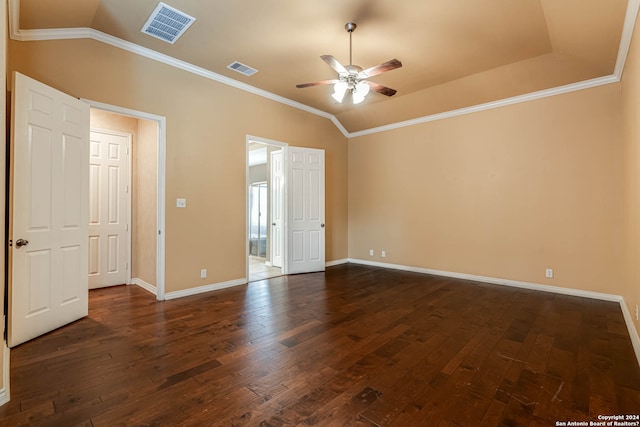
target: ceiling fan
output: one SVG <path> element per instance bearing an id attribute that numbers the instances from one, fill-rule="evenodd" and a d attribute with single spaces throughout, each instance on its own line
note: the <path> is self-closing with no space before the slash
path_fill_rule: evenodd
<path id="1" fill-rule="evenodd" d="M 393 96 L 397 91 L 388 87 L 366 80 L 371 77 L 402 67 L 402 63 L 398 59 L 393 59 L 382 64 L 364 70 L 360 67 L 352 64 L 352 34 L 358 25 L 352 22 L 348 22 L 344 27 L 349 34 L 350 43 L 349 58 L 349 65 L 344 66 L 334 57 L 330 55 L 322 55 L 321 58 L 332 68 L 339 74 L 338 79 L 326 80 L 295 85 L 298 88 L 303 88 L 320 85 L 334 84 L 334 92 L 332 96 L 338 103 L 342 102 L 346 93 L 350 92 L 352 96 L 352 100 L 354 104 L 358 104 L 362 102 L 371 89 L 381 94 L 388 96 Z"/>

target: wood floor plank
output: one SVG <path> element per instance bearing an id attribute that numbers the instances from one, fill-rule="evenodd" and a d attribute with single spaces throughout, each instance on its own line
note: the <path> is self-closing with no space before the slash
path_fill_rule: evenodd
<path id="1" fill-rule="evenodd" d="M 589 421 L 602 414 L 640 413 L 640 370 L 619 305 L 615 303 L 379 268 L 346 264 L 318 273 L 282 277 L 162 303 L 134 285 L 91 291 L 89 316 L 11 350 L 11 401 L 0 408 L 0 426 L 323 426 L 379 427 L 384 426 L 545 426 L 562 420 Z"/>

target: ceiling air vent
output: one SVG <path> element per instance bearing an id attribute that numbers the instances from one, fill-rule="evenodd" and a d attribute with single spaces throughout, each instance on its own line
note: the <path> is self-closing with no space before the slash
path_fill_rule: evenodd
<path id="1" fill-rule="evenodd" d="M 250 76 L 256 73 L 258 70 L 236 61 L 235 61 L 227 66 L 227 68 L 228 68 L 242 74 L 246 76 Z"/>
<path id="2" fill-rule="evenodd" d="M 191 25 L 196 19 L 178 10 L 160 2 L 148 19 L 141 31 L 144 33 L 165 41 L 169 43 L 174 44 L 177 40 Z"/>

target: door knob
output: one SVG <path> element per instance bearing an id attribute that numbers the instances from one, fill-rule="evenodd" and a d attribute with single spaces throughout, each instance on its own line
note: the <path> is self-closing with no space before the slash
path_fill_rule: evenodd
<path id="1" fill-rule="evenodd" d="M 322 227 L 320 228 L 324 228 L 325 226 L 325 225 L 323 222 L 320 226 Z"/>
<path id="2" fill-rule="evenodd" d="M 16 247 L 19 248 L 23 246 L 25 246 L 29 244 L 29 241 L 24 239 L 17 239 L 15 243 Z"/>
<path id="3" fill-rule="evenodd" d="M 271 224 L 274 226 L 276 226 L 276 223 L 274 222 Z"/>

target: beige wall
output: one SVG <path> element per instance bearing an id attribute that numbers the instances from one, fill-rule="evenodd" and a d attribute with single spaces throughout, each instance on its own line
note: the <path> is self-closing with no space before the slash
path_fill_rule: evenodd
<path id="1" fill-rule="evenodd" d="M 329 120 L 247 93 L 92 40 L 70 40 L 38 42 L 10 42 L 9 67 L 75 96 L 167 117 L 166 178 L 166 251 L 165 279 L 167 292 L 246 277 L 245 236 L 246 134 L 284 142 L 297 146 L 326 149 L 326 257 L 328 261 L 347 258 L 347 140 Z M 175 209 L 175 200 L 179 197 L 187 199 L 187 209 Z M 208 269 L 208 279 L 200 279 L 200 268 Z"/>
<path id="2" fill-rule="evenodd" d="M 624 286 L 622 293 L 635 324 L 636 330 L 640 332 L 640 323 L 635 317 L 635 310 L 640 301 L 640 106 L 640 76 L 640 25 L 636 25 L 633 39 L 623 75 L 622 86 L 624 145 L 624 194 L 625 198 L 624 213 L 624 241 L 625 255 Z"/>
<path id="3" fill-rule="evenodd" d="M 622 150 L 620 127 L 620 94 L 617 84 L 601 87 L 353 139 L 349 142 L 349 257 L 353 258 L 551 285 L 614 294 L 621 293 Z M 546 280 L 544 268 L 554 268 L 556 277 Z M 382 249 L 387 251 L 386 259 L 379 256 Z M 369 248 L 375 249 L 375 256 L 369 257 Z"/>

